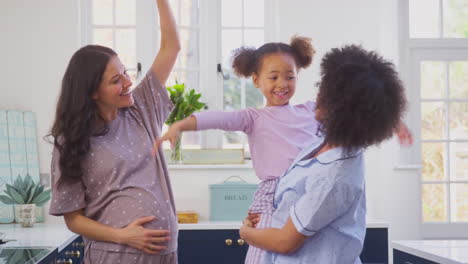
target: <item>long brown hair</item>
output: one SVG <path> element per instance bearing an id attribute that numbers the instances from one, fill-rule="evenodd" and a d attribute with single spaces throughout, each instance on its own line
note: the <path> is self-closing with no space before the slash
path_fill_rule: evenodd
<path id="1" fill-rule="evenodd" d="M 60 154 L 59 165 L 61 173 L 60 181 L 65 181 L 74 182 L 79 180 L 83 173 L 82 163 L 90 148 L 90 137 L 97 134 L 104 134 L 108 131 L 106 126 L 99 130 L 93 127 L 97 118 L 98 118 L 96 102 L 92 99 L 92 94 L 97 91 L 100 85 L 107 65 L 111 58 L 117 55 L 112 49 L 106 47 L 95 45 L 88 45 L 75 52 L 68 65 L 62 80 L 60 95 L 57 104 L 55 119 L 49 135 L 54 138 L 53 142 Z"/>

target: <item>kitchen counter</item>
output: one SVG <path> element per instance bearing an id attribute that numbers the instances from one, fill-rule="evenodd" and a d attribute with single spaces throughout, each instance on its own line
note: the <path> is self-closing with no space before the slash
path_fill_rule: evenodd
<path id="1" fill-rule="evenodd" d="M 5 234 L 3 239 L 14 239 L 17 241 L 11 241 L 4 245 L 7 247 L 52 247 L 56 248 L 60 251 L 78 237 L 78 235 L 68 230 L 66 226 L 62 224 L 55 224 L 35 223 L 33 228 L 25 228 L 18 224 L 0 224 L 0 232 Z"/>
<path id="2" fill-rule="evenodd" d="M 403 241 L 393 241 L 391 245 L 393 249 L 427 260 L 442 264 L 468 264 L 468 240 L 407 240 Z"/>
<path id="3" fill-rule="evenodd" d="M 227 229 L 238 229 L 242 225 L 242 221 L 205 221 L 194 224 L 179 224 L 179 230 L 213 230 L 220 229 L 218 230 Z M 366 228 L 388 228 L 389 226 L 388 222 L 371 219 L 367 219 Z"/>

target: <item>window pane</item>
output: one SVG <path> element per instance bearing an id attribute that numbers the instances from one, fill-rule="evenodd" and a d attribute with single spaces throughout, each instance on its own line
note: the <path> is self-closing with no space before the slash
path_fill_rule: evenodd
<path id="1" fill-rule="evenodd" d="M 409 0 L 409 8 L 410 38 L 440 38 L 440 28 L 439 24 L 440 18 L 439 0 Z"/>
<path id="2" fill-rule="evenodd" d="M 180 20 L 179 15 L 180 17 L 179 6 L 180 0 L 170 0 L 170 5 L 176 21 L 177 26 L 178 25 L 180 25 Z"/>
<path id="3" fill-rule="evenodd" d="M 222 33 L 222 61 L 225 66 L 229 65 L 228 67 L 230 68 L 230 63 L 232 55 L 232 52 L 236 49 L 241 47 L 242 45 L 242 34 L 241 30 L 223 30 Z"/>
<path id="4" fill-rule="evenodd" d="M 450 97 L 458 99 L 468 99 L 468 61 L 454 61 L 449 64 L 449 69 L 450 75 L 449 79 L 450 89 Z"/>
<path id="5" fill-rule="evenodd" d="M 115 42 L 116 51 L 125 66 L 129 68 L 136 68 L 137 61 L 136 60 L 136 40 L 135 29 L 116 29 L 116 44 Z"/>
<path id="6" fill-rule="evenodd" d="M 451 210 L 452 208 L 451 217 L 452 221 L 457 222 L 468 222 L 468 184 L 464 183 L 466 184 L 451 184 Z"/>
<path id="7" fill-rule="evenodd" d="M 198 1 L 196 0 L 181 0 L 181 15 L 180 19 L 181 25 L 186 26 L 197 26 L 199 23 L 199 10 Z"/>
<path id="8" fill-rule="evenodd" d="M 251 27 L 263 27 L 264 25 L 264 0 L 244 0 L 244 26 Z"/>
<path id="9" fill-rule="evenodd" d="M 182 137 L 182 141 L 181 144 L 183 149 L 200 149 L 200 132 L 196 131 L 191 131 L 193 132 L 188 131 L 190 132 L 184 132 Z"/>
<path id="10" fill-rule="evenodd" d="M 450 144 L 450 159 L 451 165 L 450 163 L 451 180 L 457 180 L 468 181 L 468 143 L 464 142 L 454 142 Z"/>
<path id="11" fill-rule="evenodd" d="M 122 0 L 115 0 L 116 8 L 116 24 L 119 25 L 136 25 L 136 1 Z"/>
<path id="12" fill-rule="evenodd" d="M 421 116 L 422 120 L 421 125 L 421 134 L 423 140 L 436 139 L 446 139 L 446 133 L 445 129 L 446 125 L 446 107 L 444 103 L 440 102 L 422 102 L 421 105 Z"/>
<path id="13" fill-rule="evenodd" d="M 258 48 L 264 44 L 264 30 L 245 30 L 244 33 L 244 42 L 246 46 L 250 46 L 253 47 Z"/>
<path id="14" fill-rule="evenodd" d="M 247 82 L 246 80 L 246 86 L 245 90 L 246 96 L 245 95 L 246 101 L 246 107 L 249 107 L 260 108 L 264 106 L 264 101 L 263 96 L 259 89 L 255 87 L 251 79 L 250 78 Z"/>
<path id="15" fill-rule="evenodd" d="M 167 86 L 171 86 L 177 83 L 181 83 L 185 81 L 181 79 L 180 73 L 176 71 L 172 71 L 169 76 L 166 83 Z"/>
<path id="16" fill-rule="evenodd" d="M 468 139 L 468 103 L 466 102 L 461 103 L 455 102 L 457 103 L 450 103 L 450 139 Z"/>
<path id="17" fill-rule="evenodd" d="M 446 193 L 446 184 L 423 184 L 422 189 L 423 216 L 423 222 L 443 222 L 447 221 L 446 204 L 447 204 Z"/>
<path id="18" fill-rule="evenodd" d="M 224 132 L 223 135 L 223 148 L 230 149 L 238 149 L 243 147 L 243 138 L 244 136 L 242 132 L 234 131 L 230 131 L 228 132 Z"/>
<path id="19" fill-rule="evenodd" d="M 93 32 L 93 44 L 101 45 L 104 46 L 108 47 L 113 48 L 113 30 L 111 29 L 94 29 Z"/>
<path id="20" fill-rule="evenodd" d="M 223 69 L 223 72 L 228 73 L 230 74 L 230 78 L 229 80 L 225 80 L 223 81 L 224 101 L 224 110 L 230 111 L 235 110 L 239 110 L 241 107 L 241 80 L 233 75 L 233 73 L 228 71 L 227 69 Z"/>
<path id="21" fill-rule="evenodd" d="M 427 181 L 446 180 L 446 172 L 445 168 L 446 164 L 446 150 L 445 143 L 422 143 L 422 160 L 423 164 L 422 173 L 422 180 Z"/>
<path id="22" fill-rule="evenodd" d="M 221 10 L 222 26 L 225 27 L 238 27 L 242 26 L 242 4 L 241 0 L 222 0 L 221 5 Z"/>
<path id="23" fill-rule="evenodd" d="M 113 23 L 113 1 L 111 0 L 93 0 L 92 3 L 92 24 L 97 25 L 112 25 Z"/>
<path id="24" fill-rule="evenodd" d="M 420 66 L 421 68 L 421 99 L 438 99 L 445 98 L 446 84 L 446 63 L 441 61 L 423 61 Z"/>
<path id="25" fill-rule="evenodd" d="M 181 52 L 179 56 L 179 60 L 180 62 L 179 66 L 183 68 L 199 68 L 199 35 L 198 30 L 181 29 L 180 32 L 181 43 L 182 47 Z"/>
<path id="26" fill-rule="evenodd" d="M 200 91 L 199 76 L 199 72 L 197 71 L 188 71 L 183 73 L 185 76 L 184 80 L 185 78 L 186 89 L 195 89 L 196 91 Z M 203 94 L 202 97 L 201 96 L 200 101 L 204 102 L 203 99 Z"/>
<path id="27" fill-rule="evenodd" d="M 449 38 L 468 38 L 468 0 L 443 0 L 444 20 L 444 37 Z"/>

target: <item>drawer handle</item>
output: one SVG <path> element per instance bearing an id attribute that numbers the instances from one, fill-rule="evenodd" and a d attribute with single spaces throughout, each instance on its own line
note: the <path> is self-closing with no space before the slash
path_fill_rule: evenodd
<path id="1" fill-rule="evenodd" d="M 66 251 L 65 254 L 67 256 L 69 256 L 79 258 L 81 254 L 80 255 L 80 251 L 76 250 L 78 251 L 73 251 L 74 250 L 70 251 Z"/>
<path id="2" fill-rule="evenodd" d="M 60 260 L 59 260 L 55 263 L 60 264 L 73 264 L 73 261 L 71 259 L 67 259 L 67 260 L 62 259 Z"/>
<path id="3" fill-rule="evenodd" d="M 231 246 L 233 241 L 231 240 L 233 239 L 227 239 L 226 238 L 225 243 L 227 246 Z"/>
<path id="4" fill-rule="evenodd" d="M 405 261 L 404 264 L 413 264 L 413 263 L 409 261 Z"/>
<path id="5" fill-rule="evenodd" d="M 246 242 L 242 239 L 238 239 L 237 241 L 238 245 L 243 246 L 245 243 Z"/>

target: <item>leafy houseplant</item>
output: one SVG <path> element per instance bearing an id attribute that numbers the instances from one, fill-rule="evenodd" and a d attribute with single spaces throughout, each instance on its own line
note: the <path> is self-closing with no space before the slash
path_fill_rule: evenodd
<path id="1" fill-rule="evenodd" d="M 174 105 L 174 109 L 169 116 L 165 123 L 169 126 L 178 121 L 190 116 L 194 112 L 204 108 L 206 109 L 206 104 L 199 101 L 201 94 L 192 89 L 188 91 L 185 90 L 185 84 L 183 83 L 181 84 L 177 83 L 174 85 L 166 88 L 169 92 L 171 101 Z M 174 147 L 171 157 L 172 161 L 177 162 L 182 162 L 181 147 L 181 139 L 179 138 Z"/>
<path id="2" fill-rule="evenodd" d="M 6 204 L 16 205 L 18 207 L 17 210 L 19 214 L 19 222 L 21 222 L 22 226 L 31 227 L 34 223 L 34 212 L 36 206 L 43 206 L 50 199 L 51 189 L 44 190 L 44 186 L 39 183 L 34 182 L 28 173 L 23 180 L 19 174 L 12 186 L 9 184 L 5 184 L 6 187 L 4 191 L 6 195 L 0 195 L 0 201 Z"/>

